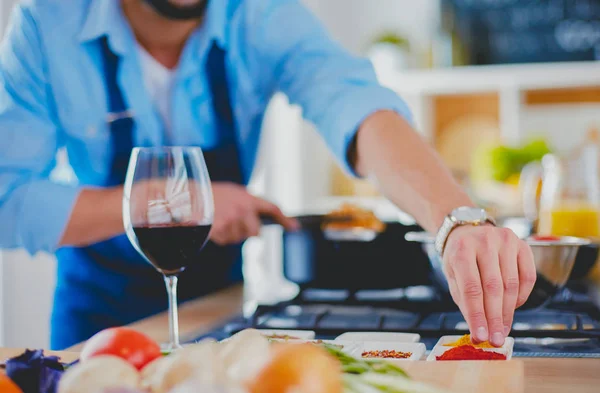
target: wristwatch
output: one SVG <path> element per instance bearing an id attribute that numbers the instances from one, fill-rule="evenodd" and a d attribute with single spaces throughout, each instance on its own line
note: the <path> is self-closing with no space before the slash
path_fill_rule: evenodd
<path id="1" fill-rule="evenodd" d="M 489 216 L 485 210 L 480 208 L 466 207 L 460 207 L 453 210 L 445 219 L 435 238 L 435 248 L 438 254 L 442 256 L 448 238 L 451 232 L 457 227 L 467 225 L 479 226 L 480 225 L 490 224 L 495 226 L 496 224 L 493 218 Z"/>

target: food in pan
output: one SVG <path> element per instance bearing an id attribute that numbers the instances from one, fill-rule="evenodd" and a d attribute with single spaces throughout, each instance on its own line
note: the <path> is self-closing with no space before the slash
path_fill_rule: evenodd
<path id="1" fill-rule="evenodd" d="M 362 358 L 375 358 L 396 359 L 407 359 L 412 356 L 412 352 L 404 352 L 392 350 L 374 350 L 372 351 L 366 351 L 362 353 Z"/>
<path id="2" fill-rule="evenodd" d="M 330 212 L 326 216 L 322 228 L 324 230 L 346 230 L 359 228 L 369 229 L 381 234 L 385 229 L 385 224 L 371 211 L 346 202 L 340 208 Z"/>

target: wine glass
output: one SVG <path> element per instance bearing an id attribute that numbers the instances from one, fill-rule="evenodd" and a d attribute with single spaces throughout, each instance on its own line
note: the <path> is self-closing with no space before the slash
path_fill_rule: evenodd
<path id="1" fill-rule="evenodd" d="M 192 264 L 200 262 L 200 253 L 207 241 L 214 216 L 214 205 L 210 179 L 201 149 L 194 147 L 155 147 L 153 148 L 134 148 L 130 159 L 124 187 L 123 210 L 124 225 L 127 236 L 138 252 L 164 276 L 169 302 L 169 321 L 170 343 L 163 349 L 170 351 L 180 348 L 177 303 L 177 289 L 178 275 Z"/>

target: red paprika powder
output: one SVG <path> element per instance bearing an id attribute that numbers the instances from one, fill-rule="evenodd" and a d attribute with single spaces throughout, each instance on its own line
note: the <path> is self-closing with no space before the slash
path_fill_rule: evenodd
<path id="1" fill-rule="evenodd" d="M 482 349 L 476 348 L 470 345 L 464 345 L 455 347 L 445 352 L 440 356 L 436 356 L 437 361 L 458 360 L 506 360 L 506 355 L 496 352 L 490 351 L 486 351 Z"/>

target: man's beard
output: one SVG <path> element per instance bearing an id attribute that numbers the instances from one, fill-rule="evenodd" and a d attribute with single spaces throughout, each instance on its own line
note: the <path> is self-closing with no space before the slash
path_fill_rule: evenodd
<path id="1" fill-rule="evenodd" d="M 179 6 L 175 5 L 168 0 L 143 0 L 148 4 L 159 14 L 165 18 L 177 20 L 185 20 L 198 19 L 205 15 L 207 5 L 209 0 L 201 0 L 196 5 L 186 6 Z"/>

